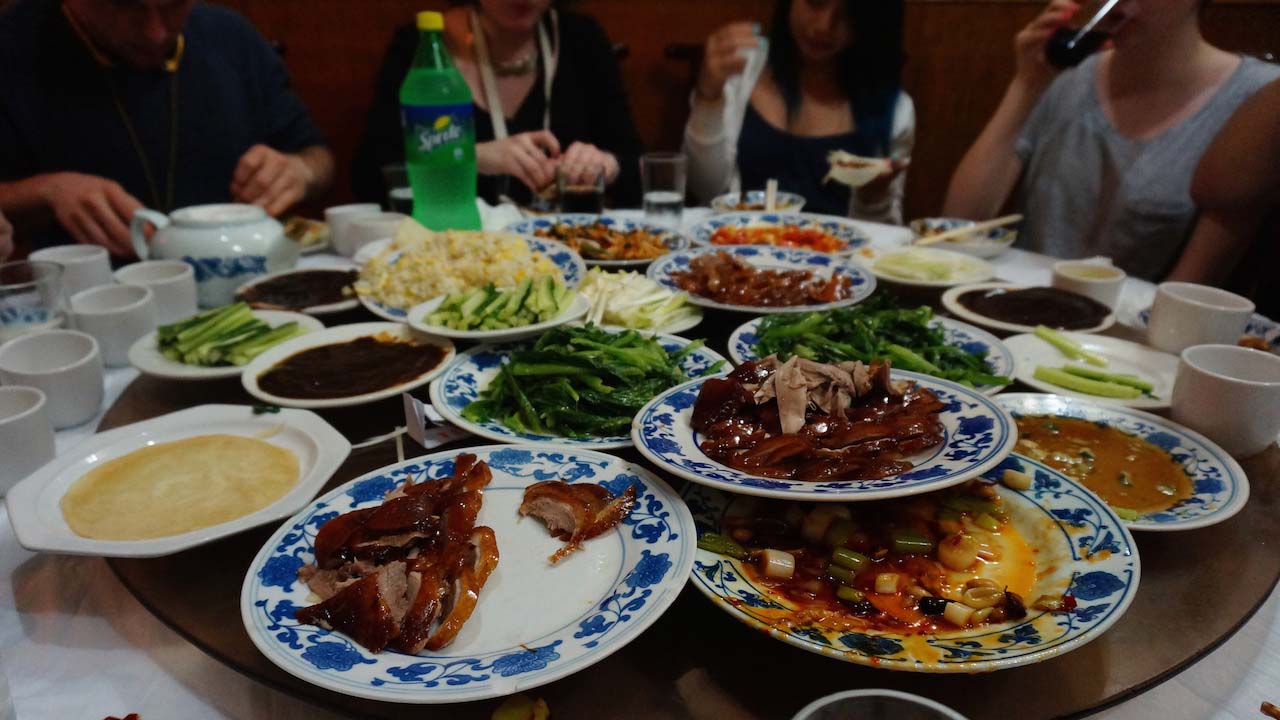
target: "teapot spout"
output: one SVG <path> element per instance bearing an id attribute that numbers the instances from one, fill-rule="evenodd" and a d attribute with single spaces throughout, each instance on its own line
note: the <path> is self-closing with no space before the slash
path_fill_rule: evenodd
<path id="1" fill-rule="evenodd" d="M 131 243 L 140 260 L 148 260 L 150 252 L 148 240 L 149 235 L 146 225 L 153 226 L 152 235 L 157 230 L 170 224 L 169 218 L 162 213 L 150 209 L 140 208 L 135 211 L 130 224 Z"/>

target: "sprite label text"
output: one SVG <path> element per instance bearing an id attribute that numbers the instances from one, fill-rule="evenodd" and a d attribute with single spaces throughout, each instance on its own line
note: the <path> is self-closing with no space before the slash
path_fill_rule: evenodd
<path id="1" fill-rule="evenodd" d="M 403 124 L 409 134 L 410 146 L 415 153 L 427 156 L 437 153 L 460 160 L 464 156 L 463 139 L 473 137 L 472 105 L 468 104 L 442 106 L 402 106 Z"/>

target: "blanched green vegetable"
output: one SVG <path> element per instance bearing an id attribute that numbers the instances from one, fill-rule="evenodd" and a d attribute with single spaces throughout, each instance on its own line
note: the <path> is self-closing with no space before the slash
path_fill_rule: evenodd
<path id="1" fill-rule="evenodd" d="M 269 348 L 306 331 L 295 322 L 289 322 L 275 328 L 254 316 L 248 304 L 241 302 L 200 313 L 185 320 L 157 328 L 157 346 L 165 357 L 179 363 L 202 366 L 242 366 Z"/>
<path id="2" fill-rule="evenodd" d="M 532 348 L 515 351 L 479 398 L 464 408 L 462 415 L 473 422 L 497 421 L 516 432 L 559 435 L 569 437 L 614 436 L 628 434 L 635 412 L 659 393 L 689 379 L 679 366 L 680 361 L 703 344 L 698 340 L 679 350 L 668 352 L 658 341 L 634 331 L 611 332 L 589 325 L 556 327 L 544 333 Z M 718 363 L 706 372 L 710 373 L 720 369 Z"/>
<path id="3" fill-rule="evenodd" d="M 762 357 L 775 353 L 783 361 L 795 354 L 814 361 L 830 363 L 853 360 L 871 362 L 889 358 L 895 368 L 919 372 L 973 386 L 1008 385 L 1012 379 L 993 374 L 984 357 L 947 343 L 942 328 L 930 325 L 933 315 L 928 306 L 911 309 L 900 308 L 886 295 L 875 295 L 856 306 L 828 311 L 771 315 L 762 321 L 757 332 L 756 354 Z"/>

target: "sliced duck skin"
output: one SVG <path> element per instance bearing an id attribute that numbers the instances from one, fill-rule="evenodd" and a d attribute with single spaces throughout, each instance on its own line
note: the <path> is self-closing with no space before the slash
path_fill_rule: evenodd
<path id="1" fill-rule="evenodd" d="M 474 611 L 478 601 L 479 593 L 500 560 L 495 536 L 491 528 L 482 526 L 475 528 L 468 542 L 456 544 L 449 550 L 462 560 L 454 565 L 452 575 L 448 580 L 452 586 L 452 592 L 449 598 L 447 613 L 425 644 L 426 649 L 434 651 L 442 649 L 454 641 L 464 624 Z"/>
<path id="2" fill-rule="evenodd" d="M 441 613 L 448 587 L 441 566 L 434 557 L 421 557 L 411 563 L 408 575 L 409 596 L 413 597 L 413 601 L 404 619 L 400 633 L 394 642 L 397 648 L 405 653 L 417 654 L 425 647 L 433 626 Z"/>
<path id="3" fill-rule="evenodd" d="M 406 568 L 404 562 L 393 562 L 349 585 L 324 602 L 301 609 L 296 612 L 296 618 L 301 622 L 344 633 L 372 652 L 380 652 L 399 634 L 402 620 L 408 608 L 408 603 L 404 595 L 407 584 Z"/>
<path id="4" fill-rule="evenodd" d="M 317 566 L 323 569 L 335 568 L 350 559 L 350 555 L 342 552 L 347 546 L 353 536 L 357 535 L 377 508 L 366 508 L 349 512 L 338 516 L 323 524 L 317 532 L 314 547 Z"/>
<path id="5" fill-rule="evenodd" d="M 534 516 L 546 525 L 551 535 L 567 542 L 548 559 L 553 564 L 581 547 L 584 541 L 597 536 L 614 527 L 632 511 L 636 500 L 636 489 L 632 485 L 621 495 L 615 498 L 603 487 L 589 483 L 570 484 L 559 481 L 544 481 L 527 487 L 519 511 L 522 516 Z"/>

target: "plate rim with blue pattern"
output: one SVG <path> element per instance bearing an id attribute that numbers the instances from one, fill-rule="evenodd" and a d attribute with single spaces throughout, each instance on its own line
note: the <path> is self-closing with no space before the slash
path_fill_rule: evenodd
<path id="1" fill-rule="evenodd" d="M 1134 538 L 1111 509 L 1092 492 L 1053 469 L 1018 455 L 1010 455 L 998 466 L 987 471 L 983 477 L 1020 512 L 1044 512 L 1068 538 L 1073 527 L 1081 533 L 1070 543 L 1073 563 L 1067 590 L 1077 597 L 1078 608 L 1068 613 L 1030 615 L 1022 622 L 925 637 L 928 644 L 944 652 L 939 661 L 927 661 L 904 656 L 911 651 L 901 642 L 902 634 L 875 630 L 839 632 L 800 627 L 788 632 L 752 614 L 756 608 L 776 607 L 765 593 L 744 577 L 738 560 L 698 549 L 690 581 L 717 607 L 748 626 L 804 650 L 851 663 L 892 670 L 927 673 L 969 673 L 986 672 L 1042 662 L 1075 650 L 1100 636 L 1118 621 L 1135 598 L 1141 575 L 1141 564 Z M 720 501 L 731 494 L 690 483 L 681 495 L 692 511 L 699 533 L 713 528 L 715 509 L 707 503 Z M 1019 469 L 1033 476 L 1033 487 L 1026 491 L 1015 491 L 999 483 L 1005 469 Z M 1046 642 L 1037 622 L 1084 631 Z"/>
<path id="2" fill-rule="evenodd" d="M 1181 531 L 1207 527 L 1229 519 L 1239 512 L 1247 502 L 1250 492 L 1248 477 L 1239 463 L 1214 442 L 1197 432 L 1168 419 L 1136 409 L 1097 402 L 1089 399 L 1042 393 L 1007 393 L 996 398 L 996 402 L 1016 417 L 1020 415 L 1053 415 L 1100 422 L 1135 435 L 1171 453 L 1176 460 L 1180 455 L 1193 483 L 1194 495 L 1167 511 L 1143 514 L 1137 521 L 1123 520 L 1129 530 L 1150 531 Z"/>
<path id="3" fill-rule="evenodd" d="M 594 437 L 582 438 L 518 433 L 496 422 L 475 423 L 462 416 L 462 410 L 473 396 L 470 390 L 470 383 L 463 383 L 460 376 L 468 372 L 477 376 L 476 393 L 483 388 L 484 376 L 492 377 L 498 367 L 485 358 L 478 368 L 476 357 L 497 356 L 498 364 L 509 357 L 511 353 L 520 348 L 531 346 L 535 341 L 527 340 L 522 342 L 480 344 L 458 354 L 455 360 L 432 383 L 429 392 L 432 405 L 452 425 L 485 439 L 509 443 L 527 443 L 601 450 L 630 448 L 633 440 L 630 434 L 601 438 Z M 726 374 L 731 370 L 729 361 L 717 352 L 704 345 L 687 356 L 681 364 L 687 373 L 696 372 L 719 361 L 724 361 L 718 375 Z M 669 349 L 685 346 L 694 341 L 677 335 L 636 331 L 655 338 Z M 599 326 L 606 331 L 625 332 L 623 328 Z"/>
<path id="4" fill-rule="evenodd" d="M 853 283 L 852 294 L 847 298 L 827 303 L 787 306 L 732 305 L 718 302 L 691 292 L 686 293 L 690 302 L 703 307 L 739 313 L 768 314 L 819 311 L 854 305 L 868 298 L 876 290 L 876 278 L 871 272 L 848 256 L 824 253 L 798 248 L 790 248 L 768 245 L 741 245 L 707 246 L 703 245 L 665 255 L 652 262 L 646 273 L 648 278 L 675 292 L 683 291 L 670 276 L 677 266 L 685 267 L 694 256 L 719 252 L 724 252 L 746 259 L 749 263 L 765 269 L 807 269 L 816 270 L 829 267 L 849 277 Z M 773 263 L 754 264 L 750 259 L 762 257 Z"/>
<path id="5" fill-rule="evenodd" d="M 585 278 L 586 270 L 585 261 L 577 252 L 560 242 L 542 238 L 521 236 L 528 244 L 531 251 L 543 253 L 548 259 L 560 269 L 566 286 L 571 289 L 576 289 Z M 366 295 L 357 293 L 360 303 L 368 310 L 379 317 L 388 321 L 408 324 L 408 314 L 413 308 L 395 308 L 373 299 Z"/>
<path id="6" fill-rule="evenodd" d="M 677 493 L 651 471 L 613 456 L 588 450 L 499 444 L 433 453 L 373 470 L 317 498 L 283 524 L 263 546 L 247 569 L 240 597 L 241 619 L 251 640 L 268 660 L 292 675 L 322 688 L 357 697 L 407 704 L 457 703 L 498 697 L 550 683 L 599 662 L 638 637 L 671 607 L 686 583 L 697 547 L 692 517 Z M 573 482 L 612 472 L 601 484 L 619 492 L 634 481 L 642 484 L 634 511 L 622 524 L 590 543 L 616 537 L 623 547 L 623 558 L 608 592 L 571 622 L 532 641 L 467 658 L 458 647 L 411 657 L 389 649 L 375 655 L 340 633 L 293 622 L 286 612 L 307 605 L 308 588 L 296 580 L 297 569 L 308 560 L 311 538 L 329 513 L 375 504 L 408 473 L 437 478 L 451 471 L 453 458 L 462 453 L 474 453 L 495 471 L 490 488 L 511 490 L 554 475 Z M 508 467 L 527 457 L 533 472 L 525 477 L 514 476 Z M 340 675 L 355 670 L 364 673 L 365 680 L 347 680 Z M 562 566 L 547 566 L 549 582 L 564 582 L 550 572 Z M 484 616 L 484 591 L 473 622 Z"/>
<path id="7" fill-rule="evenodd" d="M 633 420 L 632 439 L 637 450 L 659 470 L 727 492 L 780 499 L 826 502 L 858 502 L 908 496 L 943 489 L 970 479 L 1001 463 L 1013 450 L 1018 435 L 1012 416 L 987 396 L 957 383 L 917 373 L 893 370 L 892 379 L 913 381 L 934 392 L 949 406 L 938 415 L 945 429 L 943 443 L 915 461 L 915 466 L 906 474 L 868 481 L 807 482 L 767 478 L 726 466 L 710 458 L 697 447 L 697 435 L 688 424 L 691 410 L 704 377 L 668 389 L 642 408 Z M 960 410 L 975 411 L 974 415 L 960 416 Z M 955 408 L 966 403 L 970 408 Z"/>
<path id="8" fill-rule="evenodd" d="M 766 190 L 749 190 L 747 191 L 735 191 L 723 193 L 713 198 L 708 205 L 712 211 L 719 214 L 741 212 L 765 212 L 761 211 L 740 210 L 733 208 L 745 198 L 748 203 L 765 203 L 766 197 Z M 775 214 L 799 214 L 806 203 L 806 197 L 797 193 L 778 190 L 775 196 Z"/>
<path id="9" fill-rule="evenodd" d="M 546 240 L 534 234 L 537 230 L 547 228 L 555 224 L 584 225 L 598 222 L 605 225 L 618 226 L 620 231 L 624 232 L 634 229 L 641 229 L 662 237 L 669 252 L 684 250 L 691 246 L 691 240 L 681 230 L 641 220 L 604 214 L 578 213 L 557 213 L 527 218 L 508 224 L 504 230 L 520 234 L 529 239 Z M 593 259 L 582 255 L 585 264 L 589 267 L 638 269 L 653 262 L 657 258 L 620 260 Z"/>
<path id="10" fill-rule="evenodd" d="M 989 367 L 994 374 L 1013 378 L 1014 358 L 1010 349 L 996 336 L 971 324 L 951 318 L 935 315 L 929 323 L 941 325 L 951 339 L 969 338 L 964 344 L 978 342 L 986 346 L 988 350 L 987 359 Z M 736 365 L 741 365 L 748 361 L 760 359 L 753 351 L 754 345 L 747 336 L 754 339 L 756 330 L 763 321 L 764 317 L 757 317 L 744 323 L 736 328 L 728 339 L 727 348 L 730 357 Z M 1009 386 L 1005 385 L 977 386 L 982 393 L 990 396 L 1001 392 Z"/>
<path id="11" fill-rule="evenodd" d="M 713 245 L 710 239 L 716 230 L 723 226 L 780 225 L 796 225 L 802 229 L 815 228 L 827 233 L 844 242 L 845 246 L 838 251 L 821 254 L 848 255 L 871 243 L 871 239 L 855 222 L 846 217 L 793 211 L 732 211 L 715 214 L 692 226 L 688 231 L 689 236 L 695 246 L 725 248 L 733 245 Z"/>

